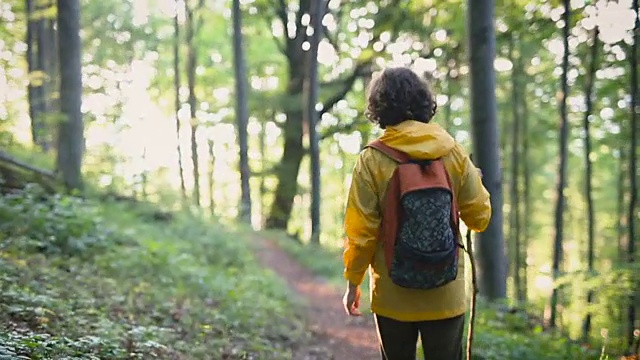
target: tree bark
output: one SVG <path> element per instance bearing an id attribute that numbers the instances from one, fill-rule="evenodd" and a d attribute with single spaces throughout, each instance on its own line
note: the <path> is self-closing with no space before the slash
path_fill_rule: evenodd
<path id="1" fill-rule="evenodd" d="M 587 264 L 589 276 L 594 272 L 594 253 L 595 225 L 594 204 L 592 192 L 592 170 L 593 166 L 590 156 L 592 149 L 590 131 L 590 123 L 593 110 L 593 92 L 595 75 L 597 68 L 597 60 L 599 43 L 598 38 L 599 29 L 595 27 L 593 37 L 593 42 L 591 46 L 591 63 L 585 81 L 585 101 L 586 109 L 583 120 L 584 142 L 584 159 L 586 167 L 585 180 L 585 194 L 587 206 Z M 587 343 L 591 330 L 591 312 L 588 311 L 583 324 L 583 341 Z M 590 306 L 593 300 L 594 291 L 590 289 L 587 294 L 587 306 Z"/>
<path id="2" fill-rule="evenodd" d="M 27 60 L 29 76 L 28 94 L 29 104 L 29 113 L 31 121 L 31 133 L 33 143 L 45 152 L 50 150 L 50 142 L 46 122 L 47 115 L 53 110 L 50 105 L 53 91 L 52 84 L 56 54 L 52 46 L 50 36 L 54 31 L 53 26 L 47 26 L 53 22 L 37 14 L 53 4 L 45 3 L 40 5 L 32 0 L 26 0 L 27 20 Z"/>
<path id="3" fill-rule="evenodd" d="M 480 293 L 492 300 L 506 298 L 506 262 L 504 250 L 503 221 L 502 205 L 503 201 L 500 159 L 498 146 L 499 142 L 499 134 L 497 120 L 497 107 L 495 93 L 495 72 L 494 68 L 495 46 L 494 13 L 495 4 L 493 0 L 468 0 L 467 14 L 469 41 L 471 100 L 471 117 L 474 151 L 474 155 L 484 175 L 483 181 L 491 196 L 491 204 L 493 211 L 492 218 L 488 227 L 485 232 L 479 234 L 480 239 L 477 243 L 479 283 Z"/>
<path id="4" fill-rule="evenodd" d="M 185 3 L 187 31 L 187 37 L 186 41 L 188 46 L 187 63 L 188 90 L 189 92 L 188 100 L 190 108 L 191 146 L 191 154 L 193 169 L 194 184 L 193 193 L 194 200 L 196 205 L 200 206 L 201 201 L 200 196 L 200 180 L 198 151 L 197 134 L 198 129 L 197 108 L 197 101 L 195 91 L 195 81 L 197 62 L 197 48 L 194 42 L 195 34 L 195 30 L 194 11 L 198 11 L 200 7 L 195 10 L 189 7 L 188 0 Z"/>
<path id="5" fill-rule="evenodd" d="M 521 63 L 520 59 L 521 55 L 514 55 L 515 45 L 517 41 L 514 34 L 510 37 L 509 52 L 510 61 L 513 63 L 511 78 L 512 92 L 512 102 L 511 106 L 513 119 L 511 139 L 511 171 L 510 198 L 511 202 L 510 211 L 510 231 L 514 247 L 514 256 L 513 273 L 516 299 L 520 303 L 524 302 L 521 274 L 522 260 L 521 261 L 522 252 L 520 240 L 521 231 L 520 228 L 520 197 L 518 171 L 519 166 L 520 134 L 520 83 L 519 79 L 521 71 Z"/>
<path id="6" fill-rule="evenodd" d="M 260 198 L 260 209 L 261 229 L 264 229 L 266 222 L 265 200 L 267 191 L 266 186 L 266 178 L 267 174 L 264 172 L 269 169 L 267 167 L 266 144 L 266 129 L 267 123 L 266 121 L 261 124 L 261 128 L 259 142 L 259 146 L 261 165 L 261 172 L 259 188 Z"/>
<path id="7" fill-rule="evenodd" d="M 37 42 L 35 41 L 36 33 L 36 24 L 33 18 L 35 8 L 32 0 L 26 0 L 26 14 L 27 20 L 26 43 L 27 47 L 26 54 L 29 78 L 28 89 L 29 114 L 31 122 L 31 131 L 32 141 L 35 145 L 39 143 L 39 135 L 41 131 L 38 120 L 40 114 L 38 114 L 37 99 L 36 95 L 37 91 L 35 86 L 33 84 L 32 73 L 37 70 L 36 60 L 37 52 Z"/>
<path id="8" fill-rule="evenodd" d="M 571 24 L 570 1 L 564 0 L 564 12 L 563 16 L 564 26 L 563 31 L 564 51 L 562 64 L 561 91 L 560 112 L 559 153 L 559 161 L 557 191 L 557 197 L 555 211 L 555 231 L 552 268 L 554 280 L 560 276 L 560 271 L 563 255 L 563 240 L 564 222 L 565 198 L 564 189 L 566 185 L 567 161 L 568 126 L 567 105 L 568 90 L 567 75 L 569 64 L 569 36 Z M 551 309 L 548 321 L 550 328 L 556 328 L 557 310 L 559 290 L 555 285 L 551 297 Z"/>
<path id="9" fill-rule="evenodd" d="M 180 91 L 181 83 L 180 58 L 180 27 L 178 17 L 178 10 L 179 0 L 175 1 L 176 9 L 174 19 L 174 42 L 173 46 L 174 56 L 174 79 L 175 101 L 175 120 L 176 128 L 177 150 L 178 163 L 180 182 L 180 189 L 183 202 L 185 202 L 187 197 L 184 173 L 184 169 L 182 161 L 181 128 L 181 124 L 179 116 L 179 111 L 181 107 Z"/>
<path id="10" fill-rule="evenodd" d="M 209 207 L 211 216 L 215 218 L 215 184 L 214 179 L 215 165 L 216 159 L 214 149 L 214 144 L 213 140 L 208 140 L 209 165 L 209 173 L 207 177 L 209 190 Z"/>
<path id="11" fill-rule="evenodd" d="M 308 58 L 308 71 L 306 79 L 306 87 L 307 99 L 305 108 L 309 127 L 309 135 L 311 186 L 311 219 L 312 225 L 311 242 L 319 245 L 320 241 L 321 224 L 320 221 L 321 197 L 321 189 L 320 158 L 319 141 L 317 129 L 318 117 L 318 112 L 315 107 L 318 101 L 318 94 L 319 90 L 318 81 L 318 50 L 319 44 L 322 34 L 322 20 L 324 16 L 324 0 L 315 0 L 315 6 L 312 10 L 311 22 L 313 30 Z"/>
<path id="12" fill-rule="evenodd" d="M 527 98 L 527 81 L 523 79 L 522 86 L 522 97 L 521 101 L 522 111 L 522 161 L 520 162 L 522 167 L 523 189 L 522 214 L 530 214 L 532 209 L 531 202 L 531 177 L 529 151 L 529 116 Z M 524 301 L 528 300 L 528 247 L 531 236 L 530 232 L 531 226 L 531 221 L 523 221 L 522 228 L 523 233 L 522 244 L 524 255 L 523 261 L 522 288 Z"/>
<path id="13" fill-rule="evenodd" d="M 248 155 L 248 135 L 247 130 L 249 113 L 248 115 L 247 94 L 248 89 L 246 68 L 244 56 L 242 34 L 242 16 L 240 6 L 240 0 L 233 0 L 233 36 L 234 58 L 234 65 L 236 81 L 236 115 L 240 154 L 239 166 L 240 170 L 241 184 L 240 220 L 246 223 L 251 223 L 251 208 L 250 169 Z"/>
<path id="14" fill-rule="evenodd" d="M 61 79 L 60 84 L 60 101 L 61 109 L 64 119 L 59 123 L 58 140 L 57 168 L 61 173 L 65 185 L 69 190 L 82 189 L 82 175 L 81 171 L 84 148 L 84 125 L 81 110 L 82 92 L 80 21 L 80 7 L 79 0 L 58 0 L 58 16 L 59 59 Z"/>
<path id="15" fill-rule="evenodd" d="M 274 200 L 265 226 L 270 229 L 286 229 L 291 213 L 295 196 L 298 191 L 297 180 L 302 159 L 304 155 L 303 138 L 303 123 L 304 115 L 302 109 L 293 107 L 285 111 L 286 119 L 283 130 L 284 142 L 284 149 L 281 161 L 276 170 L 278 181 L 275 191 Z M 295 37 L 289 38 L 285 31 L 286 40 L 285 51 L 288 62 L 288 84 L 286 93 L 293 103 L 301 104 L 305 69 L 304 64 L 304 54 L 302 50 L 302 44 L 307 38 L 306 27 L 302 26 L 302 18 L 304 14 L 308 14 L 311 5 L 309 0 L 302 0 L 296 16 L 296 27 L 297 31 Z M 286 3 L 281 1 L 279 11 L 285 29 L 288 23 Z"/>
<path id="16" fill-rule="evenodd" d="M 628 234 L 627 251 L 627 257 L 629 265 L 633 266 L 635 259 L 635 254 L 636 230 L 638 186 L 637 181 L 638 177 L 637 154 L 639 125 L 638 122 L 638 53 L 637 48 L 640 41 L 640 25 L 638 0 L 633 0 L 633 9 L 635 13 L 634 40 L 631 50 L 630 62 L 631 82 L 630 86 L 631 98 L 631 140 L 629 158 L 629 166 L 631 170 L 630 179 L 630 200 L 627 217 Z M 633 284 L 630 296 L 627 317 L 628 315 L 628 329 L 627 340 L 629 347 L 633 346 L 635 325 L 636 309 L 636 300 L 637 284 Z"/>

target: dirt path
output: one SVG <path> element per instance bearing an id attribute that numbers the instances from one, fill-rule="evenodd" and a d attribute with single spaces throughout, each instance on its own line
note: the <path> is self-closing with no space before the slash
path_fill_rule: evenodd
<path id="1" fill-rule="evenodd" d="M 257 257 L 264 266 L 272 269 L 289 283 L 290 287 L 298 293 L 307 305 L 308 321 L 313 338 L 311 343 L 296 351 L 293 360 L 371 360 L 380 358 L 378 351 L 376 335 L 372 316 L 368 314 L 361 317 L 350 317 L 346 315 L 342 307 L 342 298 L 343 294 L 340 289 L 319 279 L 287 254 L 273 242 L 262 237 L 259 241 L 260 246 L 257 250 Z"/>

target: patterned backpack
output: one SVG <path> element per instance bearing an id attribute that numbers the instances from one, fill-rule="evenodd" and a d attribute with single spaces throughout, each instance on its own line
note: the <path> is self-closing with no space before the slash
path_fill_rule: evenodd
<path id="1" fill-rule="evenodd" d="M 427 160 L 412 159 L 405 153 L 390 147 L 377 140 L 367 146 L 382 152 L 399 163 L 389 182 L 382 207 L 382 218 L 379 238 L 383 242 L 386 263 L 391 280 L 400 287 L 416 289 L 431 289 L 442 286 L 456 279 L 458 274 L 459 248 L 459 216 L 454 193 L 449 175 L 441 159 Z"/>

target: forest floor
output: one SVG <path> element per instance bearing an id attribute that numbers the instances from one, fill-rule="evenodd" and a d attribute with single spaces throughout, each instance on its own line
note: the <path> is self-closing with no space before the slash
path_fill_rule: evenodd
<path id="1" fill-rule="evenodd" d="M 332 283 L 314 274 L 299 263 L 279 246 L 276 242 L 263 237 L 258 237 L 256 253 L 257 257 L 263 266 L 271 269 L 286 281 L 291 288 L 301 299 L 305 308 L 303 313 L 307 315 L 306 321 L 312 334 L 310 342 L 297 350 L 292 360 L 321 360 L 333 359 L 337 360 L 356 359 L 375 359 L 380 358 L 373 317 L 366 313 L 360 317 L 351 317 L 347 316 L 342 306 L 342 299 L 343 293 Z"/>

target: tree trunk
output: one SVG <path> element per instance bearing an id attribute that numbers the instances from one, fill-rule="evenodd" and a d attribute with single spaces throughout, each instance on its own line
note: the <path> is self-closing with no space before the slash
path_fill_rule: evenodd
<path id="1" fill-rule="evenodd" d="M 52 65 L 56 62 L 52 62 L 52 58 L 56 58 L 57 54 L 53 52 L 51 47 L 48 31 L 53 31 L 53 28 L 49 29 L 47 25 L 50 21 L 38 14 L 51 5 L 45 3 L 44 6 L 40 6 L 32 0 L 26 0 L 26 7 L 28 23 L 27 28 L 27 60 L 29 76 L 28 94 L 29 104 L 29 113 L 31 121 L 31 133 L 33 143 L 46 153 L 50 147 L 46 122 L 46 117 L 52 109 L 48 106 L 52 95 L 51 82 L 53 72 Z"/>
<path id="2" fill-rule="evenodd" d="M 36 23 L 34 19 L 34 7 L 33 0 L 26 0 L 26 15 L 27 19 L 26 40 L 27 49 L 26 52 L 29 78 L 28 89 L 29 114 L 31 122 L 31 130 L 32 140 L 34 144 L 38 144 L 40 131 L 38 119 L 39 117 L 36 96 L 37 91 L 35 86 L 32 84 L 34 83 L 32 74 L 37 70 L 36 62 L 37 50 L 37 42 L 35 41 L 36 33 Z"/>
<path id="3" fill-rule="evenodd" d="M 591 61 L 588 73 L 585 80 L 585 95 L 586 109 L 583 120 L 584 140 L 584 159 L 586 167 L 585 180 L 585 194 L 587 206 L 587 243 L 587 260 L 589 276 L 594 272 L 594 246 L 595 232 L 594 203 L 592 193 L 592 162 L 590 158 L 591 149 L 590 122 L 593 110 L 593 91 L 595 75 L 597 68 L 597 60 L 599 43 L 598 38 L 599 29 L 595 27 L 593 37 L 593 42 L 591 46 Z M 583 341 L 588 342 L 591 329 L 591 312 L 588 311 L 583 324 Z M 593 300 L 594 292 L 590 289 L 587 295 L 587 306 L 589 307 Z"/>
<path id="4" fill-rule="evenodd" d="M 216 159 L 214 149 L 214 144 L 213 140 L 208 140 L 209 165 L 209 173 L 207 177 L 209 190 L 209 207 L 211 216 L 215 218 L 215 188 L 214 177 L 215 165 Z"/>
<path id="5" fill-rule="evenodd" d="M 451 134 L 452 133 L 453 125 L 451 116 L 452 112 L 451 104 L 453 92 L 452 91 L 452 86 L 451 69 L 448 69 L 445 80 L 446 86 L 446 90 L 447 102 L 445 106 L 444 113 L 444 127 L 447 132 Z"/>
<path id="6" fill-rule="evenodd" d="M 479 234 L 478 248 L 479 286 L 480 292 L 492 300 L 506 298 L 506 276 L 503 229 L 502 194 L 500 158 L 498 146 L 499 140 L 499 134 L 497 120 L 497 107 L 495 93 L 495 72 L 494 68 L 495 48 L 494 9 L 495 5 L 493 0 L 469 0 L 467 8 L 468 33 L 471 34 L 469 41 L 471 99 L 471 117 L 474 151 L 474 156 L 484 175 L 483 181 L 491 196 L 491 204 L 493 211 L 491 222 L 485 232 Z"/>
<path id="7" fill-rule="evenodd" d="M 527 98 L 527 81 L 523 79 L 522 86 L 522 97 L 521 101 L 522 111 L 522 161 L 520 162 L 522 167 L 523 189 L 522 214 L 530 214 L 532 209 L 530 192 L 531 182 L 531 177 L 529 153 L 529 116 Z M 522 241 L 523 253 L 523 269 L 522 279 L 523 289 L 522 287 L 524 301 L 528 301 L 528 248 L 530 236 L 531 220 L 523 221 L 522 227 L 523 235 Z"/>
<path id="8" fill-rule="evenodd" d="M 280 163 L 276 169 L 276 175 L 278 179 L 278 184 L 275 191 L 274 200 L 271 208 L 270 215 L 266 223 L 267 229 L 286 229 L 293 205 L 293 201 L 298 189 L 297 179 L 304 152 L 303 146 L 302 111 L 287 111 L 283 132 L 284 138 L 284 151 Z M 291 90 L 287 93 L 294 99 L 300 96 L 302 89 L 302 81 L 299 77 L 290 80 Z"/>
<path id="9" fill-rule="evenodd" d="M 512 91 L 512 102 L 511 106 L 513 113 L 513 119 L 511 139 L 511 173 L 510 196 L 511 203 L 510 210 L 510 231 L 514 247 L 514 256 L 513 273 L 516 299 L 520 303 L 524 302 L 521 274 L 522 261 L 521 258 L 522 253 L 520 239 L 520 206 L 518 173 L 519 163 L 520 112 L 520 83 L 519 78 L 521 71 L 520 54 L 515 59 L 514 48 L 517 40 L 513 34 L 510 39 L 509 57 L 513 65 L 511 77 Z"/>
<path id="10" fill-rule="evenodd" d="M 70 190 L 82 188 L 82 177 L 81 170 L 84 147 L 84 125 L 81 110 L 82 92 L 80 21 L 80 7 L 79 0 L 58 0 L 58 21 L 60 80 L 60 101 L 62 113 L 65 118 L 59 123 L 58 142 L 57 169 L 61 172 L 65 186 Z"/>
<path id="11" fill-rule="evenodd" d="M 555 212 L 555 232 L 553 254 L 553 263 L 552 268 L 554 280 L 559 277 L 563 254 L 563 241 L 565 198 L 564 189 L 566 185 L 567 161 L 568 126 L 567 105 L 568 90 L 567 75 L 569 64 L 569 36 L 571 24 L 570 4 L 570 0 L 564 0 L 564 12 L 563 16 L 564 26 L 563 30 L 564 50 L 562 66 L 560 114 L 561 118 L 559 138 L 559 161 L 557 191 L 557 198 Z M 554 286 L 551 298 L 551 307 L 550 316 L 548 320 L 549 327 L 556 328 L 558 298 L 559 289 Z"/>
<path id="12" fill-rule="evenodd" d="M 248 135 L 247 130 L 249 113 L 248 115 L 247 94 L 248 89 L 247 82 L 247 76 L 244 56 L 242 34 L 242 16 L 240 6 L 240 0 L 233 0 L 233 36 L 234 58 L 234 65 L 236 82 L 236 118 L 240 152 L 239 156 L 240 160 L 239 166 L 240 170 L 241 184 L 240 220 L 246 223 L 251 223 L 251 212 L 250 168 L 248 157 Z"/>
<path id="13" fill-rule="evenodd" d="M 174 78 L 175 100 L 175 117 L 177 146 L 177 152 L 181 193 L 183 202 L 185 202 L 187 198 L 183 164 L 182 162 L 181 129 L 181 124 L 179 116 L 179 111 L 181 107 L 180 92 L 181 81 L 180 60 L 180 28 L 178 18 L 178 9 L 179 1 L 176 0 L 176 9 L 174 19 L 174 42 L 173 46 L 174 56 Z"/>
<path id="14" fill-rule="evenodd" d="M 301 108 L 293 107 L 285 111 L 286 119 L 283 130 L 284 144 L 284 150 L 280 163 L 277 167 L 275 172 L 278 179 L 278 184 L 275 189 L 274 200 L 265 226 L 269 229 L 279 229 L 286 230 L 292 209 L 295 196 L 298 191 L 297 179 L 302 159 L 304 155 L 303 140 L 303 121 L 304 115 Z M 288 63 L 288 83 L 286 94 L 293 104 L 302 104 L 302 97 L 304 77 L 304 70 L 302 44 L 306 36 L 306 28 L 301 25 L 302 14 L 309 12 L 310 1 L 303 1 L 298 12 L 297 21 L 298 30 L 295 38 L 286 37 L 286 52 Z M 279 10 L 286 12 L 286 7 Z"/>
<path id="15" fill-rule="evenodd" d="M 630 200 L 627 219 L 628 232 L 627 253 L 629 266 L 633 266 L 635 260 L 636 225 L 638 188 L 637 182 L 638 174 L 637 158 L 638 136 L 639 129 L 637 111 L 638 113 L 638 53 L 637 49 L 640 38 L 640 23 L 638 7 L 638 0 L 633 0 L 633 9 L 635 13 L 634 40 L 631 50 L 630 62 L 631 80 L 631 137 L 631 141 L 629 157 L 629 165 L 631 170 L 630 179 Z M 632 284 L 628 310 L 628 344 L 631 348 L 633 344 L 634 338 L 636 307 L 636 298 L 637 284 Z"/>
<path id="16" fill-rule="evenodd" d="M 147 201 L 148 193 L 148 175 L 146 169 L 143 168 L 140 174 L 141 190 L 141 194 L 143 201 Z M 142 163 L 145 164 L 147 159 L 146 158 L 147 150 L 146 145 L 143 149 L 142 159 Z"/>
<path id="17" fill-rule="evenodd" d="M 261 124 L 261 128 L 259 142 L 259 147 L 261 164 L 261 174 L 259 187 L 260 199 L 260 214 L 261 224 L 260 228 L 264 229 L 266 222 L 265 199 L 267 191 L 266 186 L 266 172 L 267 168 L 266 143 L 266 131 L 267 121 Z"/>
<path id="18" fill-rule="evenodd" d="M 197 62 L 197 48 L 194 42 L 195 32 L 194 10 L 189 7 L 189 1 L 185 1 L 185 6 L 187 30 L 187 44 L 188 48 L 187 61 L 187 65 L 188 89 L 189 93 L 188 100 L 190 108 L 191 144 L 191 154 L 193 169 L 194 184 L 193 193 L 194 200 L 196 205 L 200 207 L 200 177 L 199 170 L 198 147 L 197 140 L 198 120 L 196 115 L 197 109 L 197 101 L 195 93 L 195 81 Z"/>
<path id="19" fill-rule="evenodd" d="M 321 197 L 321 192 L 320 188 L 321 184 L 319 140 L 317 130 L 318 116 L 318 112 L 315 107 L 318 101 L 318 94 L 319 90 L 318 79 L 318 48 L 322 33 L 322 20 L 324 16 L 324 0 L 315 0 L 315 6 L 312 10 L 312 25 L 313 31 L 308 58 L 308 71 L 305 84 L 307 96 L 305 107 L 309 129 L 309 137 L 311 185 L 311 219 L 312 225 L 311 242 L 319 245 L 320 241 L 321 226 L 320 221 Z"/>
<path id="20" fill-rule="evenodd" d="M 53 104 L 54 98 L 54 91 L 56 83 L 56 73 L 55 68 L 57 64 L 56 41 L 52 41 L 52 37 L 55 37 L 55 31 L 53 19 L 43 18 L 38 21 L 37 27 L 38 55 L 37 57 L 38 67 L 43 76 L 42 83 L 39 93 L 39 106 L 42 113 L 41 119 L 39 120 L 42 133 L 39 136 L 39 140 L 38 144 L 45 153 L 49 151 L 53 140 L 50 136 L 48 129 L 50 126 L 47 121 L 48 115 L 50 115 L 56 110 Z M 44 8 L 55 6 L 51 3 L 46 3 Z"/>

